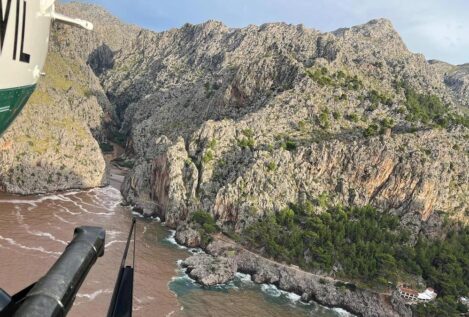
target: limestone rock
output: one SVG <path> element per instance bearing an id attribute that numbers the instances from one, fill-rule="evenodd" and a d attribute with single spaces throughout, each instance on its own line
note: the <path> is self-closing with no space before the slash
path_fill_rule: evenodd
<path id="1" fill-rule="evenodd" d="M 190 248 L 196 248 L 201 246 L 201 243 L 202 239 L 200 233 L 196 230 L 187 226 L 187 225 L 183 224 L 177 228 L 175 238 L 178 243 L 186 246 Z"/>
<path id="2" fill-rule="evenodd" d="M 213 286 L 219 284 L 224 284 L 233 279 L 237 270 L 237 266 L 233 259 L 221 257 L 215 257 L 205 254 L 196 254 L 183 261 L 182 266 L 187 268 L 189 276 L 193 278 L 203 285 L 206 286 Z"/>

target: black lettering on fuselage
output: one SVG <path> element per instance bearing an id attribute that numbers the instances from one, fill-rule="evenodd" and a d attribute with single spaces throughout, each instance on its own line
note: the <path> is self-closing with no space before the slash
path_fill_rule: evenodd
<path id="1" fill-rule="evenodd" d="M 25 40 L 26 36 L 27 14 L 27 1 L 23 0 L 23 8 L 22 15 L 20 14 L 21 10 L 21 0 L 16 0 L 16 7 L 15 26 L 13 52 L 13 60 L 17 61 L 18 55 L 18 49 L 20 50 L 19 61 L 25 63 L 30 63 L 31 56 L 24 51 Z M 12 0 L 7 0 L 5 13 L 3 10 L 3 0 L 0 0 L 0 55 L 2 55 L 6 36 L 9 23 L 10 17 L 11 6 Z M 19 38 L 20 34 L 19 30 L 20 28 L 20 22 L 21 18 L 22 20 L 21 38 Z"/>
<path id="2" fill-rule="evenodd" d="M 24 52 L 25 31 L 26 27 L 26 19 L 27 5 L 26 1 L 23 1 L 24 6 L 23 7 L 23 22 L 22 33 L 21 44 L 20 61 L 25 63 L 29 63 L 30 61 L 30 55 Z"/>
<path id="3" fill-rule="evenodd" d="M 10 14 L 11 4 L 12 0 L 7 0 L 7 3 L 5 13 L 3 11 L 3 2 L 4 1 L 0 0 L 0 53 L 2 52 L 8 24 Z"/>
<path id="4" fill-rule="evenodd" d="M 16 8 L 16 12 L 15 31 L 14 45 L 13 52 L 13 60 L 16 60 L 17 56 L 17 44 L 19 28 L 20 10 L 20 0 L 17 0 Z"/>

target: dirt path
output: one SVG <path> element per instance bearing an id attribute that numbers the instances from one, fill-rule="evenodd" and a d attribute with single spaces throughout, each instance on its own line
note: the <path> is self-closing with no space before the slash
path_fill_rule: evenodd
<path id="1" fill-rule="evenodd" d="M 274 260 L 267 258 L 252 251 L 237 243 L 222 233 L 214 234 L 214 238 L 222 241 L 235 247 L 236 248 L 241 250 L 255 257 L 260 258 L 275 266 L 285 268 L 302 274 L 306 274 L 316 278 L 322 279 L 326 280 L 330 282 L 336 283 L 336 282 L 348 284 L 355 284 L 352 282 L 336 279 L 330 276 L 319 275 L 311 272 L 305 271 L 294 265 L 289 265 L 277 262 Z M 373 292 L 379 294 L 383 296 L 391 296 L 393 292 L 380 292 L 370 289 L 367 291 Z"/>

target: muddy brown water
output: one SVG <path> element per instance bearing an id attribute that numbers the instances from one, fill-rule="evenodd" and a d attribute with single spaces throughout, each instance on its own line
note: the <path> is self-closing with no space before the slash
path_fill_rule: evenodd
<path id="1" fill-rule="evenodd" d="M 58 258 L 72 237 L 74 228 L 82 225 L 103 226 L 107 231 L 105 253 L 93 267 L 76 297 L 75 303 L 68 316 L 105 316 L 107 311 L 121 259 L 132 217 L 130 209 L 121 205 L 122 198 L 118 188 L 123 177 L 115 175 L 109 187 L 84 191 L 25 197 L 0 194 L 0 286 L 10 294 L 14 294 L 42 277 Z M 134 316 L 274 316 L 336 316 L 347 315 L 344 311 L 328 309 L 312 303 L 306 305 L 298 301 L 298 296 L 280 291 L 269 285 L 256 285 L 250 281 L 249 276 L 238 274 L 236 280 L 224 287 L 202 288 L 187 277 L 178 265 L 179 260 L 198 250 L 188 250 L 174 244 L 172 233 L 155 220 L 139 218 L 137 228 L 136 270 L 134 296 Z"/>

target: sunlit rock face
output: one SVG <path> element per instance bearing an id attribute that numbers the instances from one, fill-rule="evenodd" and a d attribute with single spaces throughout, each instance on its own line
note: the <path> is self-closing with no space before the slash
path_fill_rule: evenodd
<path id="1" fill-rule="evenodd" d="M 442 128 L 433 121 L 422 123 L 406 105 L 408 87 L 421 96 L 436 96 L 448 113 L 462 115 L 468 106 L 466 67 L 426 61 L 423 55 L 410 53 L 389 20 L 379 19 L 354 27 L 325 34 L 303 26 L 278 23 L 234 29 L 213 21 L 158 33 L 123 24 L 98 7 L 74 3 L 61 6 L 62 12 L 92 21 L 96 26 L 95 32 L 89 33 L 68 27 L 58 27 L 54 32 L 51 56 L 64 64 L 57 76 L 46 76 L 38 95 L 2 142 L 0 149 L 4 158 L 1 171 L 3 187 L 13 191 L 34 191 L 34 186 L 53 189 L 46 179 L 55 172 L 52 184 L 61 184 L 61 188 L 98 185 L 104 178 L 104 163 L 99 153 L 98 143 L 115 134 L 125 137 L 126 159 L 134 163 L 122 189 L 127 202 L 138 206 L 147 214 L 157 214 L 175 228 L 197 210 L 212 212 L 220 226 L 239 231 L 266 214 L 283 208 L 290 203 L 313 202 L 318 213 L 329 205 L 372 205 L 400 216 L 402 224 L 417 232 L 437 235 L 442 213 L 461 220 L 466 219 L 468 207 L 468 129 L 462 125 L 451 123 Z M 51 131 L 47 147 L 36 141 L 43 134 L 41 125 L 33 126 L 33 117 Z M 61 181 L 55 170 L 60 167 L 63 161 L 71 181 Z M 39 165 L 44 172 L 45 176 L 32 171 Z M 16 157 L 23 152 L 27 153 L 21 160 Z M 67 124 L 60 123 L 63 118 L 70 120 Z"/>
<path id="2" fill-rule="evenodd" d="M 449 112 L 462 113 L 467 97 L 456 91 L 447 74 L 420 54 L 410 53 L 389 20 L 380 19 L 355 27 L 324 34 L 304 27 L 279 23 L 233 29 L 213 21 L 160 33 L 141 31 L 134 39 L 131 49 L 123 49 L 113 55 L 113 66 L 100 73 L 99 78 L 112 103 L 116 104 L 122 124 L 120 132 L 128 134 L 128 153 L 134 153 L 135 166 L 126 180 L 123 190 L 128 202 L 142 206 L 146 213 L 160 215 L 173 227 L 186 220 L 191 212 L 202 209 L 212 212 L 220 226 L 239 230 L 266 214 L 283 208 L 289 204 L 327 196 L 328 204 L 357 205 L 369 204 L 400 216 L 403 223 L 416 234 L 423 231 L 436 236 L 440 213 L 448 213 L 452 218 L 465 219 L 469 202 L 464 194 L 468 189 L 467 128 L 456 124 L 444 129 L 410 120 L 405 91 L 399 86 L 404 82 L 418 94 L 438 96 Z"/>

